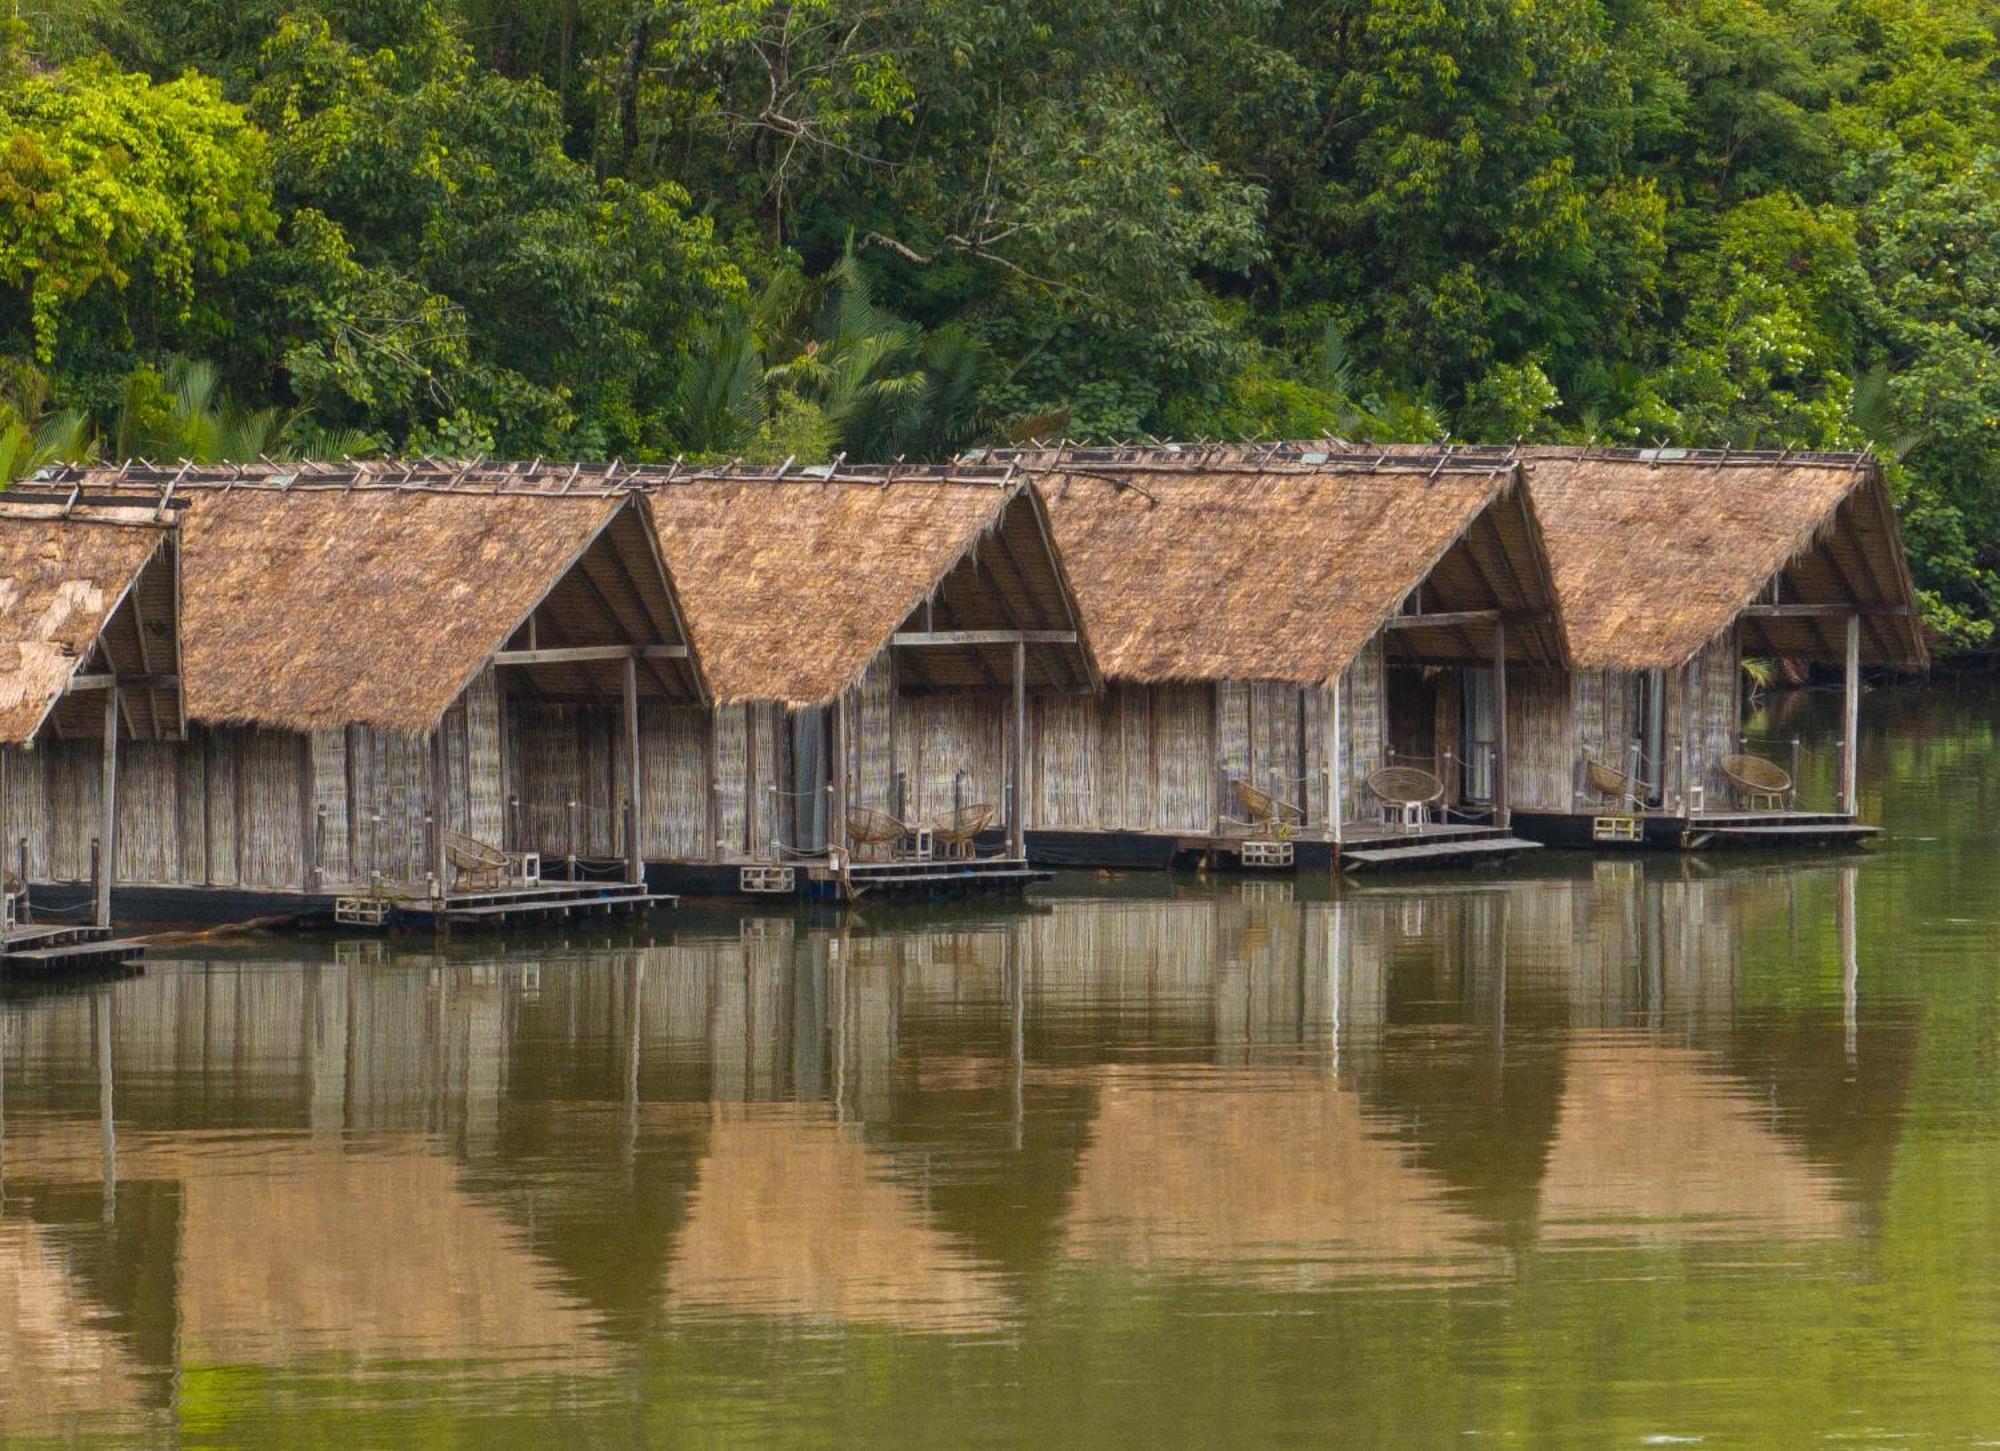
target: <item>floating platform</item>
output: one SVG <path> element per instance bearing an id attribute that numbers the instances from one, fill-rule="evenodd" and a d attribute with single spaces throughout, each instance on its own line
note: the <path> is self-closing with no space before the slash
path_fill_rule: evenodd
<path id="1" fill-rule="evenodd" d="M 45 977 L 68 974 L 102 974 L 126 968 L 136 969 L 143 961 L 146 947 L 140 942 L 113 938 L 111 928 L 91 925 L 22 924 L 8 929 L 0 943 L 0 972 L 10 979 Z"/>
<path id="2" fill-rule="evenodd" d="M 1861 846 L 1881 834 L 1881 828 L 1847 814 L 1792 811 L 1707 813 L 1690 818 L 1680 814 L 1595 812 L 1515 812 L 1514 826 L 1522 834 L 1550 846 L 1608 850 L 1659 849 L 1694 851 L 1728 849 L 1787 849 L 1800 847 Z"/>
<path id="3" fill-rule="evenodd" d="M 1508 828 L 1462 823 L 1443 823 L 1416 827 L 1370 829 L 1350 837 L 1341 845 L 1338 861 L 1342 871 L 1377 871 L 1402 868 L 1426 869 L 1494 862 L 1540 849 L 1540 843 L 1516 835 Z"/>
<path id="4" fill-rule="evenodd" d="M 630 916 L 677 904 L 676 897 L 651 892 L 644 885 L 621 882 L 551 882 L 472 892 L 453 892 L 441 900 L 368 894 L 337 895 L 334 900 L 334 924 L 343 928 L 384 929 L 476 930 L 551 923 L 593 916 Z"/>
<path id="5" fill-rule="evenodd" d="M 782 863 L 650 863 L 647 870 L 648 887 L 696 897 L 758 901 L 810 900 L 825 901 L 903 900 L 946 901 L 982 896 L 1019 895 L 1030 885 L 1053 880 L 1054 871 L 1032 864 L 1028 858 L 999 855 L 966 860 L 941 858 L 884 862 L 853 862 L 838 870 L 819 858 Z"/>
<path id="6" fill-rule="evenodd" d="M 1281 839 L 1241 835 L 1072 830 L 1028 832 L 1029 860 L 1036 865 L 1117 869 L 1168 869 L 1177 865 L 1204 864 L 1208 869 L 1257 873 L 1349 870 L 1426 869 L 1496 860 L 1536 849 L 1539 844 L 1501 828 L 1469 823 L 1431 823 L 1420 827 L 1352 826 L 1344 842 L 1336 844 L 1318 830 Z"/>

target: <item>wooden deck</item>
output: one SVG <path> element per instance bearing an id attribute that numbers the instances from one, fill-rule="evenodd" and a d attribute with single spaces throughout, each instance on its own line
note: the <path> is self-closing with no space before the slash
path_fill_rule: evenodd
<path id="1" fill-rule="evenodd" d="M 645 886 L 618 881 L 526 883 L 492 890 L 453 891 L 442 899 L 371 892 L 335 893 L 335 922 L 339 927 L 384 930 L 400 927 L 436 930 L 474 930 L 545 924 L 592 916 L 629 916 L 677 904 L 677 897 L 649 892 Z"/>
<path id="2" fill-rule="evenodd" d="M 10 979 L 47 977 L 80 973 L 96 974 L 139 965 L 146 953 L 142 943 L 113 938 L 111 928 L 89 925 L 21 924 L 7 930 L 0 942 L 0 973 Z"/>
<path id="3" fill-rule="evenodd" d="M 1570 812 L 1515 812 L 1515 826 L 1522 834 L 1550 846 L 1608 850 L 1663 849 L 1694 851 L 1735 848 L 1764 849 L 1862 845 L 1880 835 L 1881 828 L 1844 813 L 1803 811 L 1717 812 L 1688 817 L 1678 813 L 1657 812 L 1621 813 L 1605 810 Z"/>
<path id="4" fill-rule="evenodd" d="M 1539 843 L 1515 835 L 1508 828 L 1464 822 L 1427 824 L 1414 827 L 1370 824 L 1348 827 L 1337 860 L 1342 871 L 1377 871 L 1394 868 L 1425 869 L 1492 862 L 1539 849 Z"/>

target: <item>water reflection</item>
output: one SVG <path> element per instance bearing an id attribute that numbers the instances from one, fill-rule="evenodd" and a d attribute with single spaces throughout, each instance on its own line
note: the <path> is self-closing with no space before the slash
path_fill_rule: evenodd
<path id="1" fill-rule="evenodd" d="M 1029 913 L 902 922 L 686 915 L 672 941 L 435 952 L 379 943 L 172 955 L 134 981 L 0 1007 L 0 1382 L 7 1434 L 49 1434 L 111 1421 L 151 1431 L 185 1416 L 190 1371 L 224 1365 L 329 1377 L 364 1399 L 375 1380 L 471 1398 L 552 1376 L 583 1402 L 614 1390 L 669 1337 L 703 1324 L 959 1338 L 1020 1336 L 1107 1276 L 1294 1295 L 1333 1289 L 1427 1294 L 1516 1284 L 1536 1255 L 1610 1253 L 1624 1246 L 1865 1240 L 1886 1190 L 1919 1035 L 1912 1010 L 1873 988 L 1857 942 L 1856 865 L 1743 868 L 1631 860 L 1466 886 L 1312 892 L 1289 883 L 1151 886 L 1079 880 Z"/>

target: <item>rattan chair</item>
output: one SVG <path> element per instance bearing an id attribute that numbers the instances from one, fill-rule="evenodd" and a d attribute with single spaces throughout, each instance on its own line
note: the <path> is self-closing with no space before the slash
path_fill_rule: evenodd
<path id="1" fill-rule="evenodd" d="M 448 830 L 443 834 L 447 862 L 454 872 L 453 889 L 498 890 L 508 875 L 509 858 L 503 850 L 456 831 Z"/>
<path id="2" fill-rule="evenodd" d="M 893 860 L 899 846 L 910 834 L 910 828 L 902 821 L 886 812 L 865 806 L 850 805 L 846 814 L 847 834 L 859 860 Z"/>
<path id="3" fill-rule="evenodd" d="M 1293 829 L 1304 823 L 1304 809 L 1255 786 L 1245 779 L 1231 778 L 1230 784 L 1252 828 L 1261 828 L 1272 838 L 1285 840 Z"/>
<path id="4" fill-rule="evenodd" d="M 1595 795 L 1614 802 L 1623 807 L 1636 807 L 1645 797 L 1645 787 L 1641 782 L 1627 773 L 1591 757 L 1585 757 L 1585 781 Z"/>
<path id="5" fill-rule="evenodd" d="M 1721 758 L 1719 765 L 1721 772 L 1749 809 L 1757 810 L 1761 801 L 1769 811 L 1785 809 L 1792 803 L 1794 784 L 1788 772 L 1769 759 L 1749 754 L 1731 754 Z"/>
<path id="6" fill-rule="evenodd" d="M 933 838 L 941 854 L 950 858 L 969 859 L 973 856 L 976 837 L 991 825 L 996 816 L 996 808 L 989 804 L 979 803 L 961 806 L 934 819 Z"/>
<path id="7" fill-rule="evenodd" d="M 1366 778 L 1365 785 L 1382 805 L 1384 821 L 1391 824 L 1421 826 L 1430 820 L 1433 808 L 1444 799 L 1444 784 L 1435 773 L 1413 766 L 1392 766 L 1377 770 Z"/>

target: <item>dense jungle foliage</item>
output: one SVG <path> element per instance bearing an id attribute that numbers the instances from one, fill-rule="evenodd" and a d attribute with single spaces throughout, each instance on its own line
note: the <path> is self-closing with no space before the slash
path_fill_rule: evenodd
<path id="1" fill-rule="evenodd" d="M 0 478 L 64 455 L 197 457 L 404 450 L 519 456 L 935 457 L 977 441 L 1047 435 L 1546 439 L 1877 448 L 1893 468 L 1930 621 L 1956 648 L 1987 643 L 2000 596 L 2000 5 L 1988 0 L 18 0 L 0 54 Z"/>

